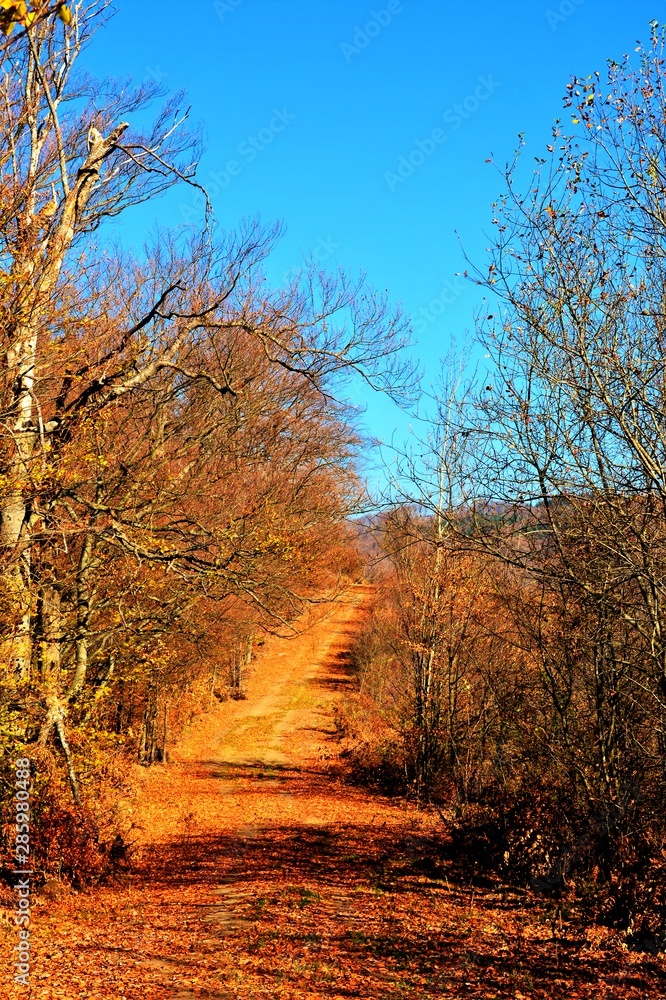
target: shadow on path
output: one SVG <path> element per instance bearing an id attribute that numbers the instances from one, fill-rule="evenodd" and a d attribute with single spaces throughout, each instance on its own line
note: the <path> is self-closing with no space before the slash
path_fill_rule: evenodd
<path id="1" fill-rule="evenodd" d="M 227 911 L 225 933 L 240 932 L 239 948 L 256 956 L 263 983 L 277 995 L 286 982 L 302 986 L 308 969 L 340 967 L 351 971 L 365 983 L 363 997 L 383 996 L 388 985 L 421 982 L 421 992 L 394 995 L 515 997 L 521 994 L 537 997 L 624 997 L 636 990 L 645 995 L 660 970 L 649 961 L 632 965 L 630 975 L 617 958 L 586 954 L 583 939 L 555 940 L 547 923 L 539 938 L 509 940 L 503 933 L 475 933 L 472 947 L 470 888 L 438 877 L 442 845 L 429 838 L 419 838 L 361 824 L 342 823 L 329 826 L 276 826 L 190 839 L 147 854 L 136 873 L 144 883 L 170 890 L 198 886 L 201 895 L 234 892 L 233 914 Z M 525 899 L 502 900 L 489 895 L 485 908 L 491 926 L 494 911 L 524 913 Z M 316 994 L 323 997 L 360 996 L 359 992 L 346 993 L 338 977 L 328 985 L 318 977 Z M 279 940 L 290 957 L 271 964 Z M 304 780 L 294 769 L 283 768 L 281 776 Z"/>

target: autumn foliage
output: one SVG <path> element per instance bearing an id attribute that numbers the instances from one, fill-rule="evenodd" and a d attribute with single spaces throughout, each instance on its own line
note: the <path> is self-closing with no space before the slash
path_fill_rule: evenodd
<path id="1" fill-rule="evenodd" d="M 390 564 L 375 617 L 358 652 L 360 674 L 396 734 L 401 773 L 414 792 L 445 807 L 464 851 L 549 897 L 571 896 L 639 944 L 660 949 L 666 939 L 664 884 L 666 739 L 666 616 L 664 286 L 666 168 L 664 162 L 664 31 L 653 21 L 650 42 L 633 61 L 610 62 L 607 74 L 572 80 L 564 100 L 571 126 L 558 123 L 526 186 L 520 156 L 504 172 L 504 193 L 496 205 L 488 267 L 468 272 L 486 293 L 477 336 L 489 364 L 476 378 L 453 377 L 438 398 L 438 410 L 425 440 L 400 454 L 389 513 L 374 526 Z"/>
<path id="2" fill-rule="evenodd" d="M 400 396 L 412 377 L 398 355 L 407 328 L 403 318 L 361 280 L 306 269 L 281 288 L 269 288 L 261 269 L 280 232 L 248 222 L 239 233 L 214 235 L 208 200 L 195 178 L 200 142 L 175 98 L 158 109 L 153 125 L 144 126 L 158 88 L 127 88 L 76 77 L 72 65 L 104 13 L 104 5 L 72 9 L 62 4 L 3 4 L 3 111 L 0 115 L 0 427 L 0 611 L 0 742 L 3 794 L 10 789 L 12 756 L 27 754 L 35 763 L 41 805 L 35 807 L 35 866 L 81 880 L 102 870 L 115 833 L 105 824 L 106 792 L 122 784 L 123 760 L 165 761 L 174 735 L 195 711 L 217 699 L 243 698 L 244 673 L 265 632 L 290 630 L 307 605 L 334 595 L 359 573 L 349 520 L 364 495 L 354 467 L 360 440 L 344 386 L 351 376 Z M 202 195 L 202 231 L 160 233 L 139 254 L 117 249 L 107 240 L 105 221 L 177 184 L 196 186 Z"/>
<path id="3" fill-rule="evenodd" d="M 518 161 L 506 168 L 488 267 L 469 271 L 486 295 L 477 333 L 489 370 L 440 391 L 426 440 L 406 446 L 376 517 L 355 521 L 368 502 L 358 471 L 363 441 L 347 389 L 354 378 L 402 403 L 412 399 L 413 371 L 403 352 L 410 324 L 362 279 L 305 268 L 278 288 L 268 284 L 263 266 L 280 232 L 248 221 L 235 233 L 218 233 L 196 171 L 201 142 L 175 97 L 160 106 L 157 88 L 95 83 L 71 69 L 106 6 L 1 2 L 0 7 L 0 351 L 0 789 L 8 799 L 15 755 L 32 760 L 35 871 L 81 884 L 101 879 L 127 850 L 113 813 L 131 762 L 164 763 L 187 721 L 216 702 L 245 699 L 248 669 L 268 634 L 294 635 L 307 608 L 333 600 L 375 562 L 375 601 L 351 652 L 358 690 L 335 708 L 346 777 L 407 798 L 445 821 L 451 850 L 475 867 L 619 928 L 628 942 L 657 951 L 666 942 L 666 383 L 664 293 L 666 285 L 665 36 L 655 23 L 638 65 L 610 63 L 607 78 L 574 79 L 566 92 L 573 132 L 559 123 L 524 195 Z M 107 221 L 177 185 L 189 185 L 202 196 L 201 230 L 154 233 L 141 251 L 120 250 L 109 239 Z M 10 812 L 1 804 L 3 863 L 11 849 Z"/>

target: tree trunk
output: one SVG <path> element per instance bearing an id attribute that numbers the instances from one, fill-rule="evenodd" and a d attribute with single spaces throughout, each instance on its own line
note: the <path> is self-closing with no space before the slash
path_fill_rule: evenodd
<path id="1" fill-rule="evenodd" d="M 80 795 L 77 778 L 69 746 L 66 737 L 63 718 L 61 714 L 57 719 L 55 724 L 59 739 L 65 758 L 70 787 L 74 801 L 77 806 L 81 805 Z"/>
<path id="2" fill-rule="evenodd" d="M 57 686 L 60 673 L 61 661 L 60 643 L 61 639 L 61 621 L 60 592 L 52 582 L 45 582 L 40 587 L 38 624 L 39 632 L 39 670 L 42 681 L 49 685 L 53 684 Z"/>
<path id="3" fill-rule="evenodd" d="M 139 751 L 139 759 L 142 764 L 149 765 L 155 762 L 157 752 L 156 729 L 158 706 L 158 692 L 155 685 L 151 684 L 148 689 L 145 704 L 141 739 Z"/>
<path id="4" fill-rule="evenodd" d="M 4 570 L 5 585 L 11 617 L 5 624 L 6 631 L 0 642 L 0 657 L 19 681 L 28 679 L 30 673 L 31 651 L 31 585 L 30 548 L 26 541 L 27 507 L 20 492 L 14 492 L 7 497 L 0 512 L 0 544 L 5 565 Z M 8 479 L 13 482 L 19 475 L 20 470 L 10 468 L 7 472 Z M 23 467 L 23 457 L 16 463 Z"/>
<path id="5" fill-rule="evenodd" d="M 55 729 L 65 758 L 69 784 L 74 801 L 77 806 L 81 806 L 80 792 L 73 762 L 65 731 L 63 707 L 55 694 L 51 693 L 47 697 L 47 714 L 38 738 L 39 744 L 46 745 Z"/>
<path id="6" fill-rule="evenodd" d="M 79 694 L 85 682 L 88 663 L 88 634 L 91 605 L 91 592 L 90 585 L 94 559 L 95 539 L 93 534 L 89 532 L 84 539 L 77 572 L 77 623 L 75 649 L 75 672 L 67 696 L 68 703 Z"/>

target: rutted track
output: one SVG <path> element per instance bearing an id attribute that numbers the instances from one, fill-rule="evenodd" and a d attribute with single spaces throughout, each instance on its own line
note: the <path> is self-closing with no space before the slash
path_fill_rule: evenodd
<path id="1" fill-rule="evenodd" d="M 347 656 L 368 591 L 357 587 L 295 640 L 270 639 L 259 657 L 244 702 L 225 702 L 191 725 L 168 766 L 140 772 L 140 788 L 130 809 L 143 842 L 134 867 L 123 882 L 36 906 L 31 1000 L 90 998 L 94 1000 L 215 1000 L 219 998 L 278 998 L 318 1000 L 457 997 L 510 998 L 594 998 L 663 996 L 663 961 L 600 951 L 590 940 L 554 940 L 550 926 L 540 920 L 541 910 L 498 884 L 473 884 L 463 868 L 442 861 L 445 831 L 439 817 L 345 784 L 336 763 L 338 745 L 332 720 L 335 703 L 353 684 Z M 0 996 L 25 997 L 5 973 Z"/>

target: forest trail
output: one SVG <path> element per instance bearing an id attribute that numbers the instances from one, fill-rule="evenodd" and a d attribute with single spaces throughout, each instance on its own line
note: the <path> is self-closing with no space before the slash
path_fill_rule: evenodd
<path id="1" fill-rule="evenodd" d="M 339 764 L 334 705 L 353 685 L 348 653 L 369 590 L 358 586 L 305 633 L 293 639 L 270 638 L 262 649 L 247 687 L 247 700 L 220 704 L 188 727 L 168 766 L 141 770 L 139 791 L 127 806 L 141 842 L 126 875 L 113 884 L 51 900 L 42 898 L 34 908 L 34 952 L 30 993 L 3 980 L 0 995 L 45 1000 L 81 998 L 127 1000 L 217 1000 L 224 998 L 319 1000 L 455 997 L 511 998 L 605 998 L 662 996 L 662 962 L 643 956 L 600 951 L 592 939 L 558 936 L 543 918 L 544 904 L 526 906 L 525 895 L 461 871 L 445 860 L 446 832 L 439 815 L 346 784 Z"/>

